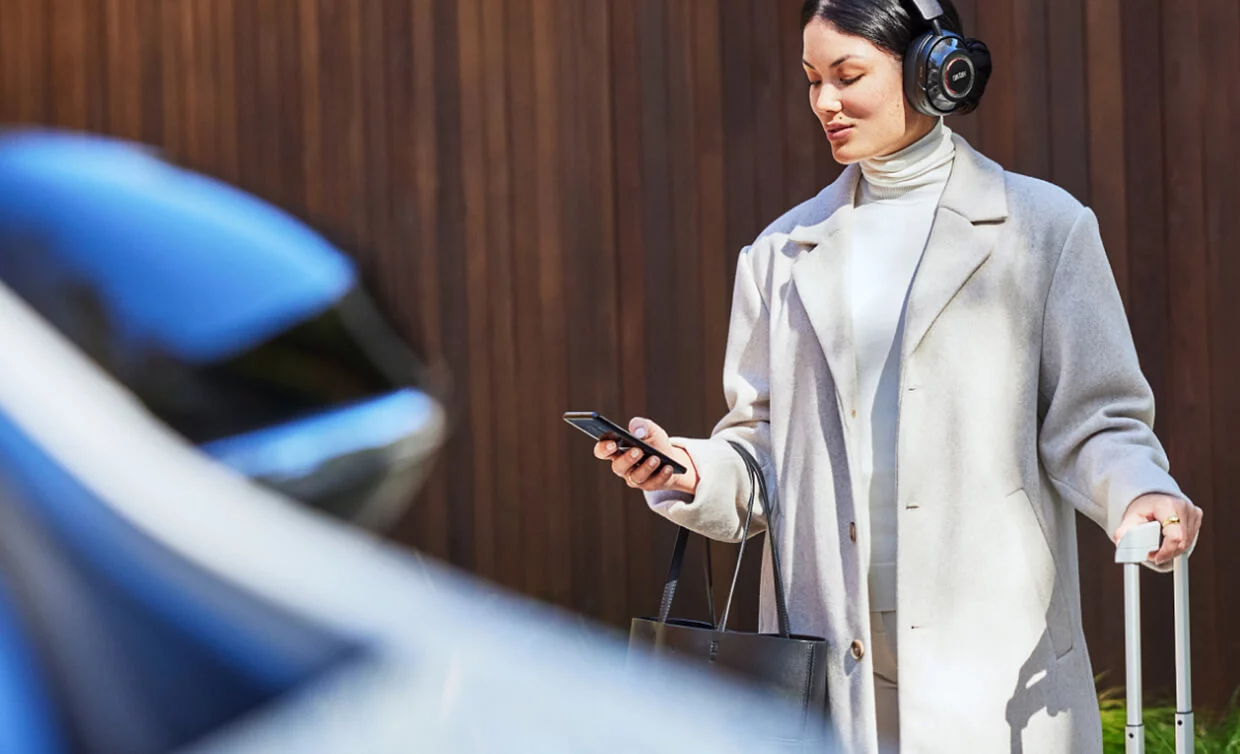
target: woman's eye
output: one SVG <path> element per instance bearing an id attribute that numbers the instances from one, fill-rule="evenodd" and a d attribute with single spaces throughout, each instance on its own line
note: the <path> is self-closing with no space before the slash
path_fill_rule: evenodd
<path id="1" fill-rule="evenodd" d="M 810 80 L 808 83 L 809 88 L 812 89 L 818 86 L 823 82 L 820 81 Z"/>
<path id="2" fill-rule="evenodd" d="M 862 78 L 862 74 L 854 77 L 846 79 L 841 79 L 841 85 L 848 86 L 854 84 Z"/>

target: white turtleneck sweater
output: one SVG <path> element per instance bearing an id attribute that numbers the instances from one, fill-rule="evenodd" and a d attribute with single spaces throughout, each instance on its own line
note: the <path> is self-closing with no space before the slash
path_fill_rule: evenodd
<path id="1" fill-rule="evenodd" d="M 928 240 L 934 215 L 952 167 L 955 150 L 951 130 L 940 120 L 930 133 L 898 153 L 861 162 L 863 180 L 859 182 L 849 262 L 850 287 L 858 393 L 856 415 L 847 423 L 852 454 L 854 496 L 860 505 L 869 504 L 870 587 L 871 611 L 887 612 L 896 610 L 897 519 L 895 478 L 900 362 L 905 307 L 912 280 Z"/>

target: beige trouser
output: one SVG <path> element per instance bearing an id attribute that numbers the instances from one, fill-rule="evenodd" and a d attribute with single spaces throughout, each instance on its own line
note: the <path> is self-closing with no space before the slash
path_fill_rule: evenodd
<path id="1" fill-rule="evenodd" d="M 899 754 L 897 648 L 897 612 L 871 612 L 871 650 L 874 669 L 875 695 L 879 747 L 881 754 Z"/>

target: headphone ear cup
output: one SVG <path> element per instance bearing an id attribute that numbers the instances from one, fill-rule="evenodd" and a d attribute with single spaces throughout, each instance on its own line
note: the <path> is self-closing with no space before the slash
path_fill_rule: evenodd
<path id="1" fill-rule="evenodd" d="M 957 34 L 929 32 L 917 38 L 910 46 L 904 60 L 905 97 L 916 111 L 931 117 L 944 117 L 968 108 L 967 101 L 975 86 L 976 70 L 966 40 Z"/>
<path id="2" fill-rule="evenodd" d="M 939 117 L 949 114 L 936 109 L 929 99 L 926 88 L 931 72 L 930 52 L 940 37 L 931 31 L 917 38 L 909 47 L 904 59 L 904 91 L 906 99 L 916 111 L 931 117 Z"/>

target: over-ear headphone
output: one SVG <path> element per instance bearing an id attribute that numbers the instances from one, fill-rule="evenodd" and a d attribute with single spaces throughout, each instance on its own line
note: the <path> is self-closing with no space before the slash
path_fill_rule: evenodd
<path id="1" fill-rule="evenodd" d="M 911 0 L 925 20 L 932 25 L 932 30 L 912 41 L 904 57 L 904 89 L 906 98 L 918 112 L 934 117 L 950 115 L 963 107 L 976 85 L 977 73 L 964 38 L 955 32 L 943 30 L 940 20 L 944 13 L 938 0 Z"/>

